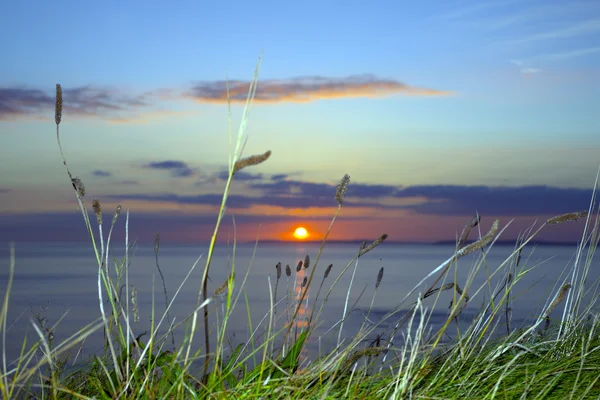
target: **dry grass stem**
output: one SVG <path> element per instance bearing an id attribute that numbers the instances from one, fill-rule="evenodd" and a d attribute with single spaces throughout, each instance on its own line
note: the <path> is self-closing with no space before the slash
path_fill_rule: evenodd
<path id="1" fill-rule="evenodd" d="M 236 162 L 234 166 L 233 172 L 234 174 L 244 168 L 250 166 L 257 165 L 267 160 L 271 154 L 270 150 L 260 155 L 255 155 L 244 158 Z"/>
<path id="2" fill-rule="evenodd" d="M 549 224 L 559 224 L 563 223 L 576 221 L 582 218 L 584 218 L 588 215 L 588 211 L 581 211 L 579 212 L 574 212 L 568 213 L 548 219 L 546 223 Z"/>
<path id="3" fill-rule="evenodd" d="M 372 243 L 366 247 L 360 250 L 358 257 L 359 255 L 359 257 L 367 253 L 376 247 L 380 244 L 385 240 L 387 239 L 388 235 L 386 234 L 382 234 L 381 236 Z"/>

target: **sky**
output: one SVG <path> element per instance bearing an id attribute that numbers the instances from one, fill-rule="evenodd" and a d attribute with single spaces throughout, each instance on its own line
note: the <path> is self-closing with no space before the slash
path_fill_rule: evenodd
<path id="1" fill-rule="evenodd" d="M 219 241 L 292 240 L 291 231 L 305 225 L 313 241 L 322 238 L 337 208 L 335 188 L 345 173 L 352 177 L 344 205 L 329 237 L 333 240 L 371 240 L 386 232 L 391 241 L 428 242 L 455 239 L 475 214 L 481 215 L 481 228 L 484 232 L 498 218 L 506 239 L 515 238 L 532 224 L 559 214 L 588 209 L 600 157 L 600 4 L 596 1 L 372 1 L 346 1 L 286 3 L 271 1 L 167 2 L 147 1 L 119 2 L 1 2 L 0 37 L 0 165 L 0 240 L 64 242 L 89 240 L 57 144 L 54 118 L 55 84 L 62 84 L 64 109 L 59 135 L 69 168 L 86 186 L 85 200 L 91 213 L 92 198 L 100 199 L 107 226 L 118 203 L 124 209 L 115 229 L 115 238 L 124 237 L 125 211 L 129 211 L 129 235 L 149 244 L 160 230 L 161 240 L 173 243 L 205 244 L 212 234 L 227 177 L 230 147 L 226 81 L 230 90 L 232 135 L 237 135 L 250 82 L 261 56 L 256 97 L 248 115 L 243 156 L 273 152 L 265 163 L 242 170 L 234 178 Z M 539 237 L 543 240 L 574 241 L 582 235 L 582 222 L 547 228 Z"/>

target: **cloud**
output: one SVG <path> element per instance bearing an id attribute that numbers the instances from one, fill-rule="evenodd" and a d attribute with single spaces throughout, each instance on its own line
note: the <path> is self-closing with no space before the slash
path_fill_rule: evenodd
<path id="1" fill-rule="evenodd" d="M 396 197 L 423 197 L 428 201 L 418 204 L 406 206 L 418 213 L 432 215 L 451 215 L 455 216 L 464 215 L 472 215 L 477 211 L 483 215 L 506 216 L 544 216 L 588 209 L 592 193 L 592 189 L 562 188 L 543 186 L 502 187 L 476 186 L 434 185 L 423 185 L 403 188 L 396 193 Z"/>
<path id="2" fill-rule="evenodd" d="M 350 185 L 346 194 L 345 207 L 370 207 L 383 210 L 387 209 L 410 210 L 417 214 L 440 216 L 472 216 L 476 211 L 483 215 L 504 216 L 530 216 L 534 217 L 555 215 L 587 209 L 592 193 L 592 189 L 562 188 L 543 186 L 501 187 L 444 185 L 421 185 L 402 187 L 387 185 L 355 184 Z M 263 195 L 251 196 L 235 194 L 228 197 L 228 207 L 232 208 L 247 209 L 253 206 L 270 206 L 288 208 L 309 208 L 332 207 L 336 205 L 334 198 L 337 185 L 295 181 L 270 181 L 265 183 L 248 183 L 247 188 L 261 191 Z M 114 200 L 135 200 L 184 204 L 220 206 L 222 194 L 179 195 L 172 193 L 159 193 L 157 194 L 126 194 L 112 196 Z"/>
<path id="3" fill-rule="evenodd" d="M 395 80 L 378 78 L 372 75 L 355 75 L 342 78 L 324 77 L 320 76 L 300 77 L 283 80 L 260 80 L 256 93 L 255 102 L 270 103 L 286 102 L 301 103 L 310 102 L 324 99 L 365 97 L 376 98 L 400 94 L 422 96 L 439 96 L 452 94 L 451 92 L 433 89 L 414 87 Z M 188 96 L 199 102 L 220 103 L 227 103 L 227 92 L 226 81 L 214 81 L 212 82 L 196 82 L 188 92 Z M 245 102 L 251 82 L 235 80 L 228 82 L 231 101 L 236 102 Z"/>
<path id="4" fill-rule="evenodd" d="M 171 176 L 176 177 L 189 177 L 194 175 L 194 171 L 190 168 L 188 166 L 185 162 L 172 160 L 168 160 L 166 161 L 161 161 L 151 162 L 143 166 L 143 168 L 162 170 L 167 170 L 171 171 Z"/>
<path id="5" fill-rule="evenodd" d="M 240 171 L 235 173 L 235 178 L 233 178 L 237 181 L 251 181 L 262 180 L 264 177 L 262 173 L 253 174 L 242 171 Z M 218 173 L 218 179 L 225 181 L 228 179 L 229 173 L 228 171 L 221 171 L 222 172 Z"/>
<path id="6" fill-rule="evenodd" d="M 134 180 L 122 180 L 117 183 L 124 185 L 139 185 L 140 183 L 138 181 Z"/>
<path id="7" fill-rule="evenodd" d="M 527 36 L 507 42 L 507 44 L 513 44 L 549 40 L 568 38 L 592 34 L 600 31 L 600 19 L 591 19 L 593 20 L 580 21 L 568 27 L 563 28 L 550 31 L 542 32 Z"/>
<path id="8" fill-rule="evenodd" d="M 289 208 L 332 207 L 336 205 L 335 201 L 333 196 L 321 197 L 299 196 L 288 197 L 278 196 L 250 196 L 230 194 L 227 200 L 227 206 L 230 208 L 247 209 L 256 205 L 275 206 Z M 222 199 L 222 194 L 218 193 L 211 194 L 189 195 L 179 195 L 172 193 L 159 193 L 157 194 L 126 194 L 110 196 L 111 199 L 120 201 L 129 200 L 133 200 L 157 202 L 167 202 L 185 205 L 199 205 L 220 206 Z M 362 205 L 367 206 L 375 207 L 379 204 L 373 202 Z"/>
<path id="9" fill-rule="evenodd" d="M 79 212 L 62 213 L 18 214 L 11 215 L 0 214 L 0 241 L 6 243 L 10 241 L 21 242 L 72 242 L 89 243 L 89 237 Z M 214 229 L 215 214 L 208 215 L 149 213 L 137 213 L 133 211 L 130 216 L 129 240 L 138 240 L 142 243 L 153 244 L 157 232 L 161 231 L 161 243 L 190 243 L 207 245 Z M 238 227 L 247 224 L 252 227 L 252 234 L 259 224 L 297 221 L 297 217 L 293 216 L 261 215 L 236 215 L 236 223 Z M 125 243 L 125 219 L 122 214 L 118 219 L 111 237 L 111 243 Z M 223 221 L 220 237 L 226 239 L 231 230 L 231 219 Z M 105 216 L 105 223 L 113 216 Z"/>
<path id="10" fill-rule="evenodd" d="M 433 18 L 443 20 L 454 20 L 463 18 L 482 11 L 496 8 L 500 8 L 508 6 L 517 3 L 522 3 L 518 0 L 509 0 L 507 1 L 485 2 L 480 2 L 476 4 L 453 10 L 453 11 L 438 15 Z"/>
<path id="11" fill-rule="evenodd" d="M 102 116 L 114 123 L 145 123 L 155 118 L 194 114 L 194 111 L 179 111 L 156 108 L 157 103 L 161 101 L 177 101 L 183 99 L 214 103 L 223 103 L 227 101 L 225 81 L 196 82 L 187 92 L 165 88 L 153 90 L 134 95 L 126 94 L 120 89 L 89 85 L 71 88 L 63 87 L 64 114 L 78 116 Z M 293 78 L 285 80 L 260 80 L 256 94 L 255 102 L 307 102 L 332 98 L 381 97 L 399 94 L 425 96 L 438 96 L 451 94 L 452 92 L 411 86 L 395 80 L 378 78 L 372 75 L 355 75 L 343 78 L 325 77 L 318 76 Z M 0 87 L 0 120 L 31 115 L 52 117 L 55 104 L 55 95 L 53 90 L 15 86 L 11 87 Z M 245 101 L 250 83 L 246 81 L 234 81 L 229 82 L 232 101 L 237 102 Z"/>
<path id="12" fill-rule="evenodd" d="M 276 180 L 271 182 L 261 183 L 249 184 L 249 188 L 261 190 L 266 194 L 270 196 L 283 195 L 305 196 L 310 197 L 331 199 L 335 194 L 337 188 L 337 184 L 333 184 L 306 182 L 295 180 Z M 351 183 L 347 189 L 346 197 L 371 198 L 381 198 L 393 196 L 396 193 L 398 186 Z"/>
<path id="13" fill-rule="evenodd" d="M 114 124 L 147 124 L 157 120 L 176 116 L 179 117 L 194 115 L 198 114 L 198 110 L 177 111 L 160 109 L 162 110 L 154 110 L 146 112 L 135 113 L 131 115 L 125 116 L 111 117 L 106 120 Z"/>
<path id="14" fill-rule="evenodd" d="M 529 67 L 525 68 L 523 68 L 519 71 L 523 74 L 526 75 L 530 75 L 537 74 L 541 72 L 541 69 L 537 68 Z"/>
<path id="15" fill-rule="evenodd" d="M 600 53 L 600 47 L 593 47 L 589 48 L 586 48 L 564 52 L 555 53 L 547 54 L 540 55 L 533 58 L 535 60 L 552 60 L 550 61 L 563 60 L 578 57 L 584 56 L 592 54 Z"/>
<path id="16" fill-rule="evenodd" d="M 10 189 L 6 188 L 0 188 L 0 193 L 7 193 L 11 191 Z"/>
<path id="17" fill-rule="evenodd" d="M 130 112 L 150 106 L 151 102 L 151 93 L 134 96 L 126 95 L 117 90 L 88 85 L 74 88 L 63 88 L 63 95 L 64 113 L 79 116 L 92 116 L 113 115 L 123 112 Z M 31 114 L 37 115 L 45 113 L 52 115 L 54 111 L 55 101 L 55 95 L 47 91 L 19 86 L 13 87 L 0 87 L 0 120 Z"/>
<path id="18" fill-rule="evenodd" d="M 290 176 L 287 174 L 276 174 L 271 176 L 271 180 L 275 181 L 284 180 L 288 178 Z"/>
<path id="19" fill-rule="evenodd" d="M 519 67 L 520 73 L 524 75 L 531 75 L 536 74 L 541 72 L 541 69 L 532 67 L 527 67 L 525 62 L 520 60 L 510 60 L 510 62 L 518 67 Z"/>
<path id="20" fill-rule="evenodd" d="M 94 170 L 93 172 L 92 170 L 92 175 L 98 177 L 111 177 L 112 175 L 112 173 L 108 171 L 98 170 Z"/>

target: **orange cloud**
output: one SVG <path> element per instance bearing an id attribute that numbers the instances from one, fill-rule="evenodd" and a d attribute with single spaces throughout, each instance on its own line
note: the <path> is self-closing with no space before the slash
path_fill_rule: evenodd
<path id="1" fill-rule="evenodd" d="M 264 103 L 275 103 L 282 102 L 303 103 L 326 99 L 367 97 L 372 98 L 378 98 L 396 95 L 425 96 L 442 96 L 454 94 L 448 91 L 412 86 L 395 80 L 378 78 L 372 75 L 354 75 L 343 78 L 335 78 L 315 76 L 311 77 L 301 77 L 284 80 L 259 80 L 254 101 Z M 235 81 L 198 82 L 185 95 L 199 102 L 218 103 L 227 102 L 227 86 L 229 86 L 229 95 L 232 102 L 245 102 L 247 97 L 250 85 L 249 81 Z"/>
<path id="2" fill-rule="evenodd" d="M 161 119 L 170 117 L 175 116 L 180 116 L 197 115 L 199 112 L 190 110 L 186 111 L 160 110 L 155 110 L 157 111 L 142 112 L 134 115 L 109 118 L 108 122 L 116 124 L 146 124 L 153 121 L 157 119 Z"/>

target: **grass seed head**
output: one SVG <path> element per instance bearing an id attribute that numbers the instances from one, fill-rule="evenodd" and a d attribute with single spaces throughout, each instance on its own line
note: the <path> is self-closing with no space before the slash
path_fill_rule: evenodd
<path id="1" fill-rule="evenodd" d="M 330 264 L 326 269 L 324 274 L 324 278 L 322 279 L 326 279 L 329 275 L 333 266 L 333 264 Z"/>
<path id="2" fill-rule="evenodd" d="M 61 121 L 62 117 L 63 104 L 62 93 L 62 89 L 60 84 L 56 84 L 56 91 L 55 112 L 55 119 L 56 125 L 59 125 Z"/>
<path id="3" fill-rule="evenodd" d="M 288 263 L 286 266 L 286 276 L 289 277 L 291 276 L 291 269 Z"/>
<path id="4" fill-rule="evenodd" d="M 352 368 L 353 364 L 355 363 L 363 357 L 368 356 L 377 356 L 384 351 L 385 351 L 385 347 L 367 347 L 362 349 L 354 351 L 350 357 L 343 363 L 342 369 Z"/>
<path id="5" fill-rule="evenodd" d="M 140 319 L 139 317 L 139 313 L 137 299 L 137 288 L 133 287 L 131 293 L 131 299 L 132 309 L 134 316 L 134 322 L 138 323 Z"/>
<path id="6" fill-rule="evenodd" d="M 73 187 L 76 191 L 78 195 L 80 198 L 85 196 L 86 190 L 85 192 L 85 187 L 82 181 L 77 177 L 71 179 Z"/>
<path id="7" fill-rule="evenodd" d="M 481 220 L 481 216 L 478 214 L 474 216 L 473 217 L 472 219 L 467 226 L 470 228 L 472 228 L 477 227 Z"/>
<path id="8" fill-rule="evenodd" d="M 495 220 L 487 234 L 477 241 L 470 244 L 464 247 L 457 252 L 457 258 L 474 252 L 482 248 L 491 242 L 496 234 L 498 230 L 499 225 L 499 221 Z"/>
<path id="9" fill-rule="evenodd" d="M 373 249 L 383 242 L 383 241 L 387 239 L 388 235 L 386 234 L 382 234 L 379 238 L 369 245 L 363 248 L 359 251 L 359 257 L 365 254 Z"/>
<path id="10" fill-rule="evenodd" d="M 282 270 L 282 266 L 281 262 L 279 262 L 276 265 L 277 279 L 278 281 L 281 277 Z"/>
<path id="11" fill-rule="evenodd" d="M 303 262 L 304 261 L 300 260 L 297 265 L 296 270 L 296 272 L 299 272 L 301 270 L 303 263 Z"/>
<path id="12" fill-rule="evenodd" d="M 344 200 L 344 196 L 347 190 L 348 185 L 350 181 L 350 176 L 346 173 L 338 185 L 337 188 L 335 197 L 336 201 L 341 208 L 342 205 Z"/>
<path id="13" fill-rule="evenodd" d="M 231 274 L 216 290 L 215 292 L 215 296 L 218 296 L 222 294 L 226 291 L 228 287 L 228 283 L 231 276 Z"/>
<path id="14" fill-rule="evenodd" d="M 160 242 L 160 231 L 158 231 L 155 237 L 155 245 L 154 250 L 156 254 L 158 254 Z"/>
<path id="15" fill-rule="evenodd" d="M 309 277 L 305 276 L 302 282 L 301 288 L 304 288 L 306 286 L 308 279 L 308 278 Z"/>
<path id="16" fill-rule="evenodd" d="M 113 217 L 112 221 L 112 225 L 116 225 L 115 224 L 117 220 L 119 215 L 120 215 L 121 207 L 120 205 L 117 205 L 114 216 Z"/>
<path id="17" fill-rule="evenodd" d="M 382 280 L 384 271 L 384 267 L 381 267 L 378 274 L 375 287 L 377 289 L 379 286 Z"/>
<path id="18" fill-rule="evenodd" d="M 559 224 L 567 222 L 571 222 L 576 221 L 587 216 L 588 212 L 586 211 L 581 211 L 579 212 L 573 212 L 565 214 L 548 219 L 546 223 L 549 224 Z"/>
<path id="19" fill-rule="evenodd" d="M 234 174 L 244 168 L 250 166 L 257 165 L 267 160 L 271 156 L 271 151 L 268 151 L 263 154 L 250 156 L 237 161 L 234 165 L 233 173 Z"/>
<path id="20" fill-rule="evenodd" d="M 304 262 L 304 269 L 305 269 L 309 268 L 310 264 L 310 259 L 309 255 L 306 255 Z"/>
<path id="21" fill-rule="evenodd" d="M 572 283 L 565 283 L 567 284 L 563 285 L 558 295 L 550 305 L 546 313 L 546 316 L 549 316 L 554 309 L 563 301 L 572 285 L 570 284 Z"/>
<path id="22" fill-rule="evenodd" d="M 93 199 L 92 204 L 93 209 L 95 214 L 97 218 L 98 225 L 102 225 L 102 208 L 100 203 L 98 199 Z"/>

